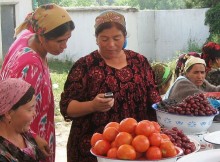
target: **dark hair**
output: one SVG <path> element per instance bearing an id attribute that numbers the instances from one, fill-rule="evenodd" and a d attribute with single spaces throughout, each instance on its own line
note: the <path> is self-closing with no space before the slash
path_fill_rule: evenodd
<path id="1" fill-rule="evenodd" d="M 35 95 L 35 90 L 31 85 L 30 87 L 20 100 L 14 105 L 13 106 L 11 109 L 11 110 L 15 110 L 19 108 L 21 106 L 31 101 L 33 97 L 34 93 Z M 4 115 L 0 115 L 0 119 L 1 121 Z"/>
<path id="2" fill-rule="evenodd" d="M 114 22 L 108 22 L 101 24 L 96 28 L 95 32 L 95 36 L 97 37 L 99 33 L 106 29 L 111 29 L 109 28 L 116 27 L 118 29 L 122 31 L 122 32 L 125 37 L 127 36 L 127 32 L 125 27 L 118 23 Z"/>
<path id="3" fill-rule="evenodd" d="M 74 22 L 73 21 L 69 21 L 65 23 L 46 33 L 43 35 L 46 39 L 50 40 L 55 39 L 63 35 L 68 31 L 70 30 L 74 30 L 75 28 Z"/>
<path id="4" fill-rule="evenodd" d="M 31 85 L 30 87 L 20 100 L 14 105 L 13 104 L 12 110 L 14 110 L 19 109 L 17 108 L 31 101 L 33 97 L 33 96 L 35 93 L 35 91 L 33 87 Z"/>

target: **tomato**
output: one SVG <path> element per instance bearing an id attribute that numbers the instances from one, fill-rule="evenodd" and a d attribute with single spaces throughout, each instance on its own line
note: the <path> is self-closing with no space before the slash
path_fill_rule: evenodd
<path id="1" fill-rule="evenodd" d="M 114 148 L 110 148 L 107 153 L 107 157 L 109 158 L 116 159 L 117 157 L 117 148 L 113 147 Z"/>
<path id="2" fill-rule="evenodd" d="M 117 145 L 115 141 L 112 141 L 111 144 L 112 149 L 113 147 L 117 147 Z"/>
<path id="3" fill-rule="evenodd" d="M 137 135 L 144 135 L 148 137 L 151 133 L 151 128 L 150 121 L 146 120 L 143 120 L 139 122 L 138 123 L 136 127 L 135 132 Z"/>
<path id="4" fill-rule="evenodd" d="M 118 131 L 115 127 L 109 127 L 105 129 L 104 128 L 103 134 L 102 134 L 104 139 L 109 141 L 110 142 L 114 140 L 115 140 L 115 138 L 119 132 Z"/>
<path id="5" fill-rule="evenodd" d="M 163 133 L 159 134 L 161 135 L 162 141 L 166 141 L 166 140 L 170 141 L 170 140 L 169 136 Z"/>
<path id="6" fill-rule="evenodd" d="M 126 132 L 119 132 L 115 139 L 115 140 L 117 147 L 118 147 L 124 144 L 131 144 L 131 143 L 133 139 L 132 135 Z"/>
<path id="7" fill-rule="evenodd" d="M 153 146 L 160 146 L 162 138 L 161 137 L 160 133 L 152 133 L 148 138 L 150 142 L 150 145 Z"/>
<path id="8" fill-rule="evenodd" d="M 103 138 L 103 137 L 101 133 L 94 133 L 92 136 L 90 141 L 91 145 L 92 146 L 96 145 L 95 144 L 98 140 L 102 140 Z"/>
<path id="9" fill-rule="evenodd" d="M 126 144 L 125 144 L 123 145 L 122 145 L 118 148 L 117 153 L 117 158 L 120 159 L 128 160 L 132 160 L 136 159 L 136 152 L 134 148 L 130 145 Z"/>
<path id="10" fill-rule="evenodd" d="M 146 149 L 148 149 L 150 145 L 149 141 L 147 137 L 143 135 L 138 135 L 135 137 L 134 138 L 132 142 L 132 145 L 135 149 L 137 152 L 144 152 L 148 150 Z"/>
<path id="11" fill-rule="evenodd" d="M 162 153 L 159 147 L 155 146 L 150 146 L 146 153 L 146 158 L 149 160 L 158 160 L 162 159 Z"/>
<path id="12" fill-rule="evenodd" d="M 105 129 L 109 127 L 113 127 L 117 129 L 118 131 L 119 129 L 119 123 L 117 122 L 110 122 L 103 128 Z"/>
<path id="13" fill-rule="evenodd" d="M 107 155 L 108 150 L 111 148 L 110 143 L 108 141 L 104 140 L 98 140 L 95 144 L 93 148 L 94 152 L 98 155 Z"/>
<path id="14" fill-rule="evenodd" d="M 119 124 L 120 124 L 119 127 L 119 131 L 122 132 L 133 133 L 137 125 L 137 121 L 133 118 L 126 118 L 122 120 Z"/>
<path id="15" fill-rule="evenodd" d="M 162 141 L 160 147 L 162 154 L 163 157 L 173 157 L 177 155 L 177 153 L 176 149 L 174 145 L 171 141 L 165 140 L 167 141 Z"/>
<path id="16" fill-rule="evenodd" d="M 154 121 L 151 121 L 151 124 L 152 122 L 155 128 L 155 132 L 160 133 L 161 129 L 161 126 L 159 125 L 160 124 Z"/>

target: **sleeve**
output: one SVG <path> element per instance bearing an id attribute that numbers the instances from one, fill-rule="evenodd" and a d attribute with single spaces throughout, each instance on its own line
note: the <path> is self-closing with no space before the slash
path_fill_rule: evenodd
<path id="1" fill-rule="evenodd" d="M 178 102 L 180 102 L 187 97 L 187 96 L 192 95 L 196 93 L 202 93 L 203 91 L 199 89 L 192 83 L 186 79 L 182 79 L 178 81 L 174 84 L 169 96 L 169 99 L 174 99 Z"/>
<path id="2" fill-rule="evenodd" d="M 205 86 L 206 87 L 204 87 L 206 92 L 220 92 L 220 85 L 218 86 L 217 86 L 210 84 L 206 79 L 204 82 Z"/>
<path id="3" fill-rule="evenodd" d="M 84 60 L 82 59 L 78 61 L 72 66 L 72 67 L 67 77 L 67 79 L 64 85 L 64 90 L 61 94 L 60 107 L 60 111 L 66 121 L 67 121 L 72 118 L 67 116 L 67 108 L 69 104 L 72 100 L 83 101 L 84 101 L 86 97 L 85 97 L 87 93 L 86 92 L 86 75 L 87 67 Z"/>

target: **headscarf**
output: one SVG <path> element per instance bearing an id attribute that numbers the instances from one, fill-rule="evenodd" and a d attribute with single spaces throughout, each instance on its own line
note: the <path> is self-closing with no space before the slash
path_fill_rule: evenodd
<path id="1" fill-rule="evenodd" d="M 187 60 L 184 67 L 184 72 L 186 72 L 192 65 L 197 64 L 203 64 L 206 68 L 206 64 L 204 60 L 200 58 L 192 56 L 190 56 Z"/>
<path id="2" fill-rule="evenodd" d="M 71 18 L 67 11 L 63 8 L 55 4 L 51 3 L 52 4 L 46 4 L 42 5 L 39 7 L 33 12 L 27 15 L 27 16 L 24 22 L 19 26 L 15 29 L 15 36 L 17 36 L 22 30 L 27 29 L 33 32 L 34 33 L 43 35 L 44 34 L 69 21 L 71 21 Z"/>
<path id="3" fill-rule="evenodd" d="M 181 54 L 176 62 L 175 74 L 175 78 L 179 77 L 179 76 L 184 74 L 184 69 L 185 63 L 190 56 L 192 56 L 200 58 L 200 54 L 199 54 L 196 52 L 190 52 L 186 54 Z"/>
<path id="4" fill-rule="evenodd" d="M 9 111 L 24 95 L 28 90 L 31 86 L 31 84 L 30 84 L 25 81 L 21 79 L 15 78 L 8 78 L 8 79 L 0 81 L 0 115 L 2 115 Z"/>
<path id="5" fill-rule="evenodd" d="M 102 13 L 98 16 L 96 17 L 95 22 L 95 28 L 96 30 L 98 26 L 99 27 L 102 24 L 108 22 L 113 22 L 121 24 L 125 29 L 126 27 L 125 17 L 121 14 L 115 11 L 111 10 L 108 11 L 106 11 Z"/>
<path id="6" fill-rule="evenodd" d="M 207 71 L 211 70 L 212 65 L 213 61 L 215 61 L 216 58 L 220 58 L 220 44 L 218 44 L 214 42 L 209 42 L 205 44 L 202 49 L 202 53 L 201 58 L 205 60 L 207 67 Z"/>
<path id="7" fill-rule="evenodd" d="M 155 80 L 157 87 L 159 87 L 165 84 L 166 84 L 166 83 L 172 76 L 172 72 L 170 68 L 169 69 L 168 65 L 161 63 L 157 63 L 153 65 L 152 68 L 154 72 L 155 76 Z"/>

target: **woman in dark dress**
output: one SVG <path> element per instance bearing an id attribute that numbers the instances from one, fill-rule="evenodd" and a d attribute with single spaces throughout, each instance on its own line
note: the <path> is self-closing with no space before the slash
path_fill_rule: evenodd
<path id="1" fill-rule="evenodd" d="M 113 11 L 107 11 L 98 16 L 95 21 L 95 32 L 97 44 L 99 48 L 98 50 L 92 52 L 86 56 L 79 59 L 73 66 L 70 71 L 64 87 L 64 91 L 61 95 L 60 108 L 65 120 L 72 120 L 72 124 L 67 145 L 67 156 L 68 162 L 97 162 L 97 159 L 90 152 L 91 147 L 90 142 L 91 137 L 94 132 L 102 132 L 105 125 L 112 121 L 120 122 L 123 119 L 127 117 L 132 117 L 139 121 L 145 119 L 152 120 L 156 120 L 156 116 L 154 110 L 150 107 L 154 103 L 159 102 L 161 98 L 156 88 L 152 69 L 147 59 L 142 55 L 130 50 L 123 49 L 123 46 L 126 41 L 126 25 L 124 16 L 117 12 Z M 113 92 L 113 98 L 104 98 L 104 93 Z"/>

